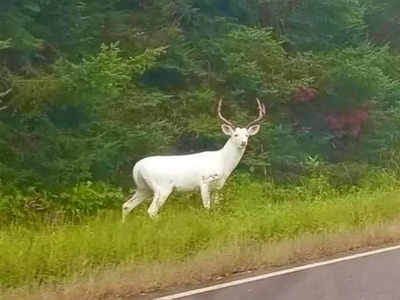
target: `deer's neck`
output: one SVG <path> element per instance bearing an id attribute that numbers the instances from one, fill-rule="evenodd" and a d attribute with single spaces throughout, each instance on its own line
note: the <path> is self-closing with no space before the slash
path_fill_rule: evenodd
<path id="1" fill-rule="evenodd" d="M 229 139 L 224 146 L 220 151 L 222 160 L 222 165 L 225 176 L 229 176 L 236 167 L 240 161 L 244 153 L 246 148 L 239 148 L 235 145 L 231 139 Z"/>

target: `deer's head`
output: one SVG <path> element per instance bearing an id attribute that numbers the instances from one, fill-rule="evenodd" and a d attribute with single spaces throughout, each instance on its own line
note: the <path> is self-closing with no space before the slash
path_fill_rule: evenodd
<path id="1" fill-rule="evenodd" d="M 258 117 L 253 121 L 248 124 L 247 126 L 242 128 L 235 125 L 224 117 L 221 112 L 222 104 L 222 97 L 218 104 L 218 117 L 224 122 L 221 126 L 222 130 L 225 134 L 229 136 L 234 145 L 241 149 L 246 148 L 248 141 L 248 137 L 255 135 L 259 132 L 260 128 L 259 122 L 263 119 L 266 113 L 265 105 L 260 102 L 258 98 L 256 99 L 257 101 L 259 113 Z"/>

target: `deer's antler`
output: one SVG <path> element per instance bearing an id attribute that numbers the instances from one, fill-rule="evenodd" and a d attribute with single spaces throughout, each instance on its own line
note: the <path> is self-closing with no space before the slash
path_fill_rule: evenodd
<path id="1" fill-rule="evenodd" d="M 260 101 L 257 97 L 256 99 L 258 106 L 259 113 L 258 118 L 248 124 L 247 127 L 248 128 L 253 125 L 259 122 L 265 117 L 266 113 L 266 109 L 264 104 L 260 102 Z"/>
<path id="2" fill-rule="evenodd" d="M 237 127 L 235 125 L 224 117 L 223 116 L 221 112 L 222 105 L 223 99 L 224 98 L 220 98 L 218 105 L 218 116 L 224 123 L 233 127 L 233 128 Z"/>

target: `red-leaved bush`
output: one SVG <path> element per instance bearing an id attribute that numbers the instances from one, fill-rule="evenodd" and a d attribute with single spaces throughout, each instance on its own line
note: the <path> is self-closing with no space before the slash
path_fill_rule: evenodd
<path id="1" fill-rule="evenodd" d="M 294 94 L 294 98 L 295 102 L 300 103 L 306 103 L 312 101 L 317 97 L 318 93 L 318 92 L 315 88 L 307 87 L 309 88 L 303 87 L 301 87 L 297 89 Z"/>
<path id="2" fill-rule="evenodd" d="M 327 113 L 326 120 L 328 124 L 328 127 L 332 132 L 337 133 L 341 131 L 349 132 L 351 136 L 355 137 L 355 138 L 359 137 L 361 129 L 362 124 L 368 120 L 369 114 L 367 108 L 357 108 L 359 109 L 354 109 L 350 111 L 344 112 L 339 112 Z"/>

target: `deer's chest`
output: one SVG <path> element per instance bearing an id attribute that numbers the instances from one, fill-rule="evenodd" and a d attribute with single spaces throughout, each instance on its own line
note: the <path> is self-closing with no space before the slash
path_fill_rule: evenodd
<path id="1" fill-rule="evenodd" d="M 201 184 L 205 184 L 208 185 L 211 190 L 220 189 L 224 184 L 227 178 L 227 176 L 221 172 L 216 172 L 214 173 L 213 173 L 202 176 L 201 180 Z"/>

